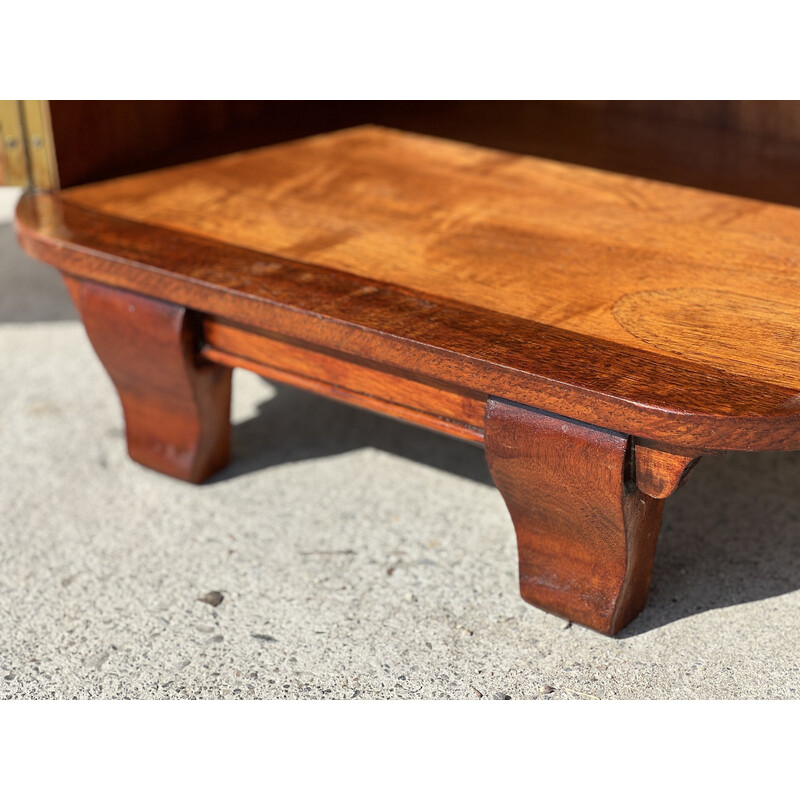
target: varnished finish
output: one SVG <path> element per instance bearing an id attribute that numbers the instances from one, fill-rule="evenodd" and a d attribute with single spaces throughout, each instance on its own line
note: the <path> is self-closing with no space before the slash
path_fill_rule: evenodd
<path id="1" fill-rule="evenodd" d="M 663 501 L 646 496 L 632 481 L 632 443 L 628 437 L 490 397 L 486 410 L 485 447 L 492 475 L 505 500 L 517 532 L 521 595 L 530 603 L 606 634 L 616 633 L 638 614 L 646 602 Z"/>
<path id="2" fill-rule="evenodd" d="M 124 412 L 128 450 L 132 459 L 151 469 L 198 484 L 226 465 L 229 455 L 231 369 L 199 360 L 197 353 L 197 323 L 184 308 L 90 282 L 68 279 L 68 286 L 81 314 L 89 339 L 117 389 Z"/>
<path id="3" fill-rule="evenodd" d="M 686 482 L 691 472 L 700 460 L 694 455 L 677 454 L 649 447 L 637 441 L 635 448 L 634 469 L 634 477 L 636 485 L 646 494 L 655 498 L 666 498 Z"/>
<path id="4" fill-rule="evenodd" d="M 546 325 L 315 265 L 296 262 L 186 234 L 92 212 L 53 196 L 24 196 L 17 210 L 17 232 L 26 251 L 70 274 L 138 292 L 342 354 L 368 359 L 404 375 L 457 387 L 479 395 L 497 394 L 521 403 L 647 439 L 699 451 L 800 449 L 800 404 L 797 391 L 768 381 L 736 380 L 730 373 L 665 354 L 654 354 Z"/>
<path id="5" fill-rule="evenodd" d="M 140 176 L 68 190 L 63 197 L 82 206 L 114 216 L 203 236 L 285 258 L 305 261 L 592 338 L 603 342 L 724 371 L 732 382 L 767 381 L 796 391 L 800 386 L 796 315 L 800 294 L 795 275 L 800 237 L 800 210 L 689 189 L 383 129 L 361 128 Z M 752 330 L 745 340 L 738 334 L 744 324 Z"/>
<path id="6" fill-rule="evenodd" d="M 468 440 L 482 442 L 485 397 L 477 397 L 406 378 L 381 369 L 375 363 L 346 359 L 338 355 L 291 343 L 236 326 L 212 317 L 203 321 L 203 357 L 207 360 L 233 367 L 242 367 L 271 379 L 297 386 L 342 401 Z"/>

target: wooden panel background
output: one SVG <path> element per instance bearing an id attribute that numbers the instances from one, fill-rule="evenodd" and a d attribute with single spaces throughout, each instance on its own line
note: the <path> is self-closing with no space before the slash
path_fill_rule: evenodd
<path id="1" fill-rule="evenodd" d="M 374 123 L 529 154 L 767 200 L 800 205 L 800 102 L 796 101 L 739 101 L 51 101 L 51 109 L 61 180 L 64 187 L 175 164 L 364 123 Z"/>

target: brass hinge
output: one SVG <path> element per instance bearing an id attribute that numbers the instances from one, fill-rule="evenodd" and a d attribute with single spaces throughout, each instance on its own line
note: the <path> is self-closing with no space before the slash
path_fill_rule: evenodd
<path id="1" fill-rule="evenodd" d="M 0 184 L 19 185 L 36 190 L 53 191 L 59 188 L 58 175 L 48 101 L 24 100 L 20 101 L 0 101 Z"/>

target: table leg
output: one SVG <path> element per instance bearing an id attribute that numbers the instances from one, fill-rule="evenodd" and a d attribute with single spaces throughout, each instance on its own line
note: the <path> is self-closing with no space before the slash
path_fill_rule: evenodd
<path id="1" fill-rule="evenodd" d="M 634 484 L 632 438 L 491 397 L 486 407 L 485 444 L 490 471 L 505 500 L 517 532 L 521 595 L 527 602 L 608 635 L 618 632 L 642 610 L 647 597 L 663 502 L 644 493 Z"/>
<path id="2" fill-rule="evenodd" d="M 197 353 L 197 327 L 191 311 L 183 307 L 92 282 L 66 277 L 67 285 L 80 312 L 90 341 L 116 387 L 124 412 L 128 450 L 132 459 L 154 470 L 198 484 L 226 465 L 229 457 L 231 369 L 199 360 Z"/>

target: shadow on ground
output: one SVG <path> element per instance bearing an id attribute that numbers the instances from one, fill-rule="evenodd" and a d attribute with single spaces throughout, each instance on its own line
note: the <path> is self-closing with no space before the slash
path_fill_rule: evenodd
<path id="1" fill-rule="evenodd" d="M 715 608 L 726 607 L 779 596 L 800 589 L 800 452 L 740 453 L 704 458 L 686 485 L 667 501 L 654 567 L 648 606 L 620 636 L 627 637 Z"/>
<path id="2" fill-rule="evenodd" d="M 12 223 L 0 224 L 0 323 L 27 323 L 78 319 L 78 315 L 57 270 L 28 257 L 21 249 L 16 239 Z"/>
<path id="3" fill-rule="evenodd" d="M 437 468 L 488 485 L 493 485 L 482 447 L 340 403 L 288 386 L 274 384 L 276 391 L 275 396 L 260 406 L 258 415 L 232 428 L 232 459 L 228 467 L 212 478 L 213 483 L 278 464 L 328 456 L 367 447 L 375 448 Z"/>
<path id="4" fill-rule="evenodd" d="M 708 610 L 775 597 L 800 589 L 800 452 L 743 454 L 704 458 L 685 487 L 667 501 L 647 609 L 620 635 L 626 638 Z M 233 463 L 212 480 L 218 482 L 287 462 L 324 457 L 366 447 L 377 448 L 486 485 L 492 484 L 482 448 L 287 387 L 277 387 L 275 397 L 262 405 L 257 416 L 233 427 Z M 78 319 L 77 314 L 56 271 L 29 258 L 19 249 L 11 224 L 0 225 L 0 323 L 26 323 Z"/>
<path id="5" fill-rule="evenodd" d="M 689 482 L 666 502 L 648 605 L 642 614 L 620 636 L 630 637 L 714 608 L 732 606 L 781 595 L 800 589 L 800 452 L 782 453 L 746 453 L 704 457 Z M 276 385 L 276 396 L 260 406 L 258 415 L 234 427 L 232 464 L 211 480 L 217 482 L 284 463 L 330 456 L 365 447 L 373 447 L 487 485 L 493 484 L 481 447 L 392 420 L 289 387 Z"/>

